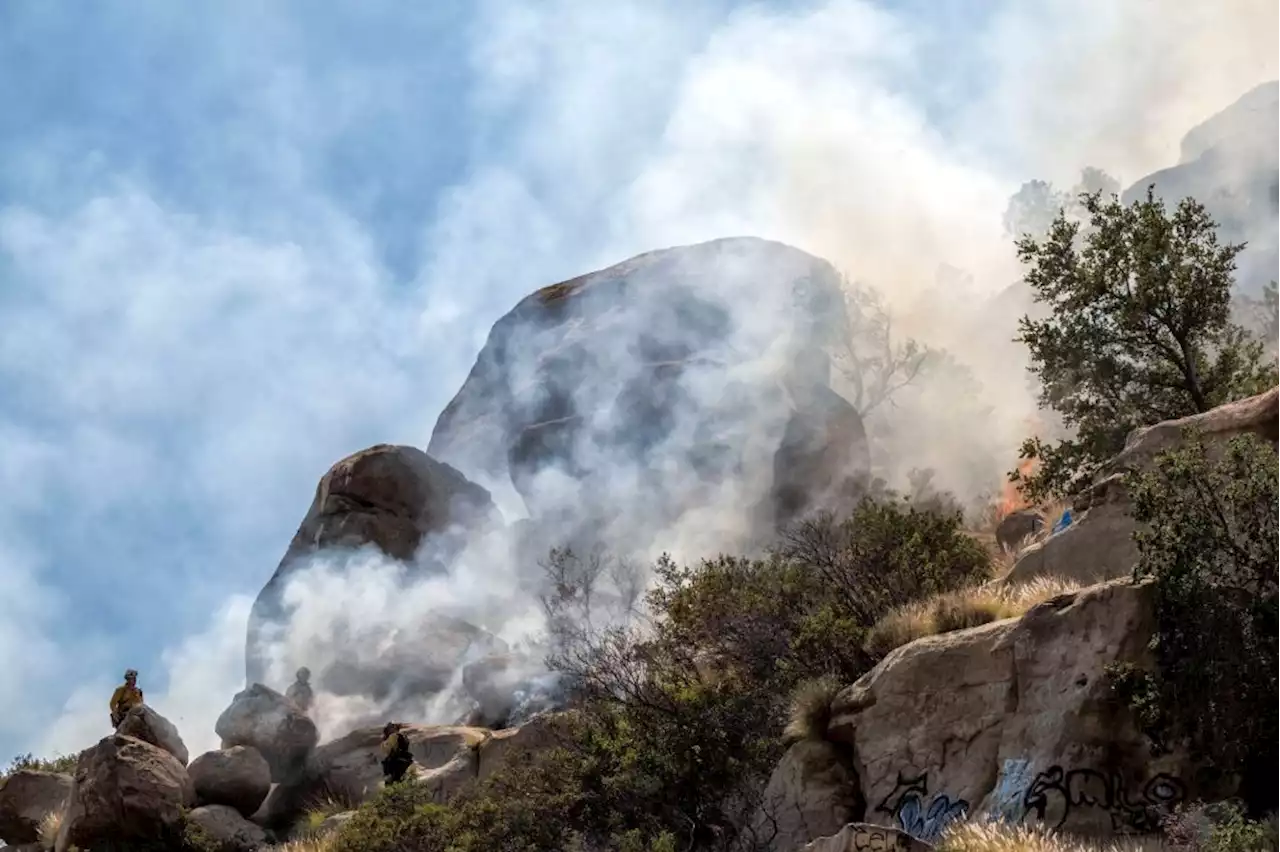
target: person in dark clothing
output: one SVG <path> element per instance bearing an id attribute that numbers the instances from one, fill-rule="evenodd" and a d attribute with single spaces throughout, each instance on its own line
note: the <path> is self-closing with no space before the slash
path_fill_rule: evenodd
<path id="1" fill-rule="evenodd" d="M 414 762 L 407 737 L 401 731 L 404 725 L 397 723 L 388 723 L 383 730 L 382 758 L 381 765 L 383 770 L 385 783 L 389 785 L 401 781 Z"/>

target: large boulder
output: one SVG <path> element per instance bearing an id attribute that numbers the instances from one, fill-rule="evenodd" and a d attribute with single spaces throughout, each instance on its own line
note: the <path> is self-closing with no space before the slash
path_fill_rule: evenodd
<path id="1" fill-rule="evenodd" d="M 1086 584 L 1130 575 L 1139 555 L 1132 536 L 1136 528 L 1124 480 L 1127 473 L 1149 468 L 1158 454 L 1182 446 L 1190 429 L 1200 432 L 1210 453 L 1220 451 L 1232 437 L 1253 433 L 1276 447 L 1280 408 L 1280 389 L 1273 389 L 1262 394 L 1232 402 L 1203 413 L 1136 429 L 1128 436 L 1124 450 L 1102 467 L 1091 486 L 1076 499 L 1071 525 L 1023 551 L 1006 578 L 1009 583 L 1025 583 L 1039 577 L 1058 576 Z"/>
<path id="2" fill-rule="evenodd" d="M 304 771 L 309 757 L 319 740 L 318 731 L 313 721 L 279 693 L 261 684 L 256 683 L 235 695 L 230 705 L 218 718 L 215 724 L 215 732 L 221 737 L 223 749 L 244 746 L 254 749 L 267 761 L 272 781 L 291 781 Z"/>
<path id="3" fill-rule="evenodd" d="M 441 801 L 447 800 L 462 784 L 475 778 L 478 772 L 480 746 L 490 736 L 486 729 L 455 726 L 406 725 L 401 731 L 407 738 L 416 763 L 416 781 L 432 786 Z M 312 764 L 314 775 L 328 793 L 341 801 L 356 803 L 364 801 L 379 790 L 383 782 L 380 747 L 383 740 L 381 727 L 354 731 L 317 749 Z"/>
<path id="4" fill-rule="evenodd" d="M 176 727 L 171 722 L 147 705 L 139 705 L 130 709 L 117 729 L 117 733 L 136 738 L 167 751 L 185 766 L 189 759 L 188 751 Z"/>
<path id="5" fill-rule="evenodd" d="M 223 805 L 235 808 L 242 816 L 251 817 L 259 808 L 270 790 L 271 774 L 267 761 L 255 748 L 239 745 L 230 748 L 206 753 L 195 759 L 188 768 L 198 802 L 202 805 Z"/>
<path id="6" fill-rule="evenodd" d="M 38 842 L 40 823 L 50 814 L 60 811 L 70 796 L 73 780 L 70 775 L 32 770 L 19 770 L 0 778 L 0 840 L 10 845 Z"/>
<path id="7" fill-rule="evenodd" d="M 1151 586 L 1120 580 L 1054 598 L 1019 618 L 917 640 L 890 653 L 878 666 L 836 696 L 827 737 L 852 746 L 852 764 L 868 821 L 900 828 L 918 839 L 932 841 L 954 820 L 979 813 L 1089 835 L 1153 831 L 1160 816 L 1184 800 L 1223 791 L 1201 789 L 1197 767 L 1179 751 L 1154 756 L 1126 709 L 1111 696 L 1107 667 L 1114 662 L 1150 666 L 1149 643 L 1154 627 Z"/>
<path id="8" fill-rule="evenodd" d="M 753 238 L 731 238 L 647 253 L 602 270 L 537 290 L 496 322 L 465 383 L 439 417 L 427 451 L 481 482 L 512 482 L 532 516 L 584 540 L 607 540 L 617 550 L 648 544 L 656 532 L 676 527 L 717 538 L 757 528 L 761 509 L 776 524 L 812 508 L 837 508 L 869 466 L 861 417 L 830 388 L 830 352 L 849 343 L 840 276 L 830 264 L 790 246 Z M 707 521 L 733 520 L 728 529 L 709 529 Z"/>
<path id="9" fill-rule="evenodd" d="M 173 836 L 180 830 L 184 811 L 194 803 L 194 790 L 185 768 L 173 755 L 153 745 L 131 737 L 115 734 L 104 739 L 81 754 L 76 768 L 73 787 L 55 845 L 57 852 L 65 852 L 72 846 L 90 850 L 99 844 L 120 844 L 142 840 L 153 841 Z"/>
<path id="10" fill-rule="evenodd" d="M 468 532 L 497 520 L 496 510 L 486 490 L 468 480 L 455 469 L 409 446 L 375 445 L 337 462 L 319 481 L 315 497 L 277 569 L 259 595 L 251 611 L 246 648 L 247 682 L 262 682 L 266 677 L 266 650 L 273 629 L 289 620 L 281 598 L 289 579 L 309 564 L 308 557 L 322 550 L 347 551 L 370 546 L 424 574 L 443 571 L 453 553 L 465 542 Z M 429 536 L 433 542 L 429 554 L 420 554 L 420 546 Z M 336 692 L 320 672 L 320 687 Z"/>
<path id="11" fill-rule="evenodd" d="M 253 852 L 268 845 L 266 832 L 260 827 L 244 818 L 238 810 L 229 806 L 213 804 L 200 806 L 191 810 L 187 817 L 188 821 L 201 829 L 217 846 L 223 852 Z"/>

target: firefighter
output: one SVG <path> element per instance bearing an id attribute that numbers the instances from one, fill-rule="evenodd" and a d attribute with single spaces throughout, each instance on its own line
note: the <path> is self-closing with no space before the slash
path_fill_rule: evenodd
<path id="1" fill-rule="evenodd" d="M 110 700 L 111 723 L 113 728 L 118 728 L 129 710 L 144 703 L 143 691 L 137 687 L 138 672 L 129 668 L 124 675 L 125 683 L 115 689 Z"/>
<path id="2" fill-rule="evenodd" d="M 314 694 L 309 681 L 311 673 L 309 669 L 305 666 L 298 669 L 296 675 L 296 680 L 289 688 L 286 693 L 286 698 L 293 702 L 304 714 L 309 712 L 314 700 Z"/>
<path id="3" fill-rule="evenodd" d="M 383 733 L 384 739 L 382 746 L 382 766 L 385 783 L 389 785 L 401 781 L 414 762 L 407 738 L 401 731 L 403 724 L 391 722 L 384 727 Z"/>

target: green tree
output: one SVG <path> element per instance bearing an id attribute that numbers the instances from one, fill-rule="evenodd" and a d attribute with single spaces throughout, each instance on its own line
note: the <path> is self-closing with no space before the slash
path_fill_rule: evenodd
<path id="1" fill-rule="evenodd" d="M 1157 458 L 1153 471 L 1130 476 L 1135 518 L 1141 526 L 1135 536 L 1141 554 L 1134 577 L 1153 580 L 1157 626 L 1153 644 L 1157 666 L 1140 687 L 1129 688 L 1145 730 L 1158 732 L 1157 741 L 1188 741 L 1197 754 L 1223 773 L 1241 776 L 1241 792 L 1255 814 L 1275 807 L 1274 773 L 1277 756 L 1277 615 L 1278 484 L 1276 451 L 1255 436 L 1234 438 L 1216 460 L 1198 438 Z"/>
<path id="2" fill-rule="evenodd" d="M 1021 457 L 1039 459 L 1039 470 L 1031 475 L 1009 474 L 1030 500 L 1069 494 L 1123 447 L 1126 437 L 1135 427 L 1205 411 L 1231 400 L 1260 392 L 1276 383 L 1276 368 L 1262 359 L 1262 345 L 1229 319 L 1234 262 L 1243 245 L 1218 243 L 1215 223 L 1195 199 L 1184 199 L 1171 214 L 1149 188 L 1146 198 L 1125 206 L 1116 198 L 1103 202 L 1100 192 L 1082 196 L 1081 203 L 1090 215 L 1086 234 L 1081 224 L 1060 213 L 1043 241 L 1027 236 L 1017 242 L 1018 256 L 1027 268 L 1026 280 L 1038 300 L 1052 308 L 1048 320 L 1021 318 L 1018 339 L 1029 347 L 1033 371 L 1041 382 L 1040 403 L 1058 411 L 1075 436 L 1052 445 L 1030 438 L 1021 447 Z"/>

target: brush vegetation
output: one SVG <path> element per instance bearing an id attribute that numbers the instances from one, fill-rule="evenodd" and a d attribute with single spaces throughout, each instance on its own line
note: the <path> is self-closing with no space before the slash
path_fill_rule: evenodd
<path id="1" fill-rule="evenodd" d="M 1078 584 L 1061 578 L 1038 578 L 1028 583 L 1014 586 L 992 583 L 956 590 L 897 608 L 876 622 L 869 632 L 864 648 L 869 655 L 880 658 L 897 648 L 922 637 L 941 634 L 1020 616 L 1036 605 L 1079 589 Z"/>

